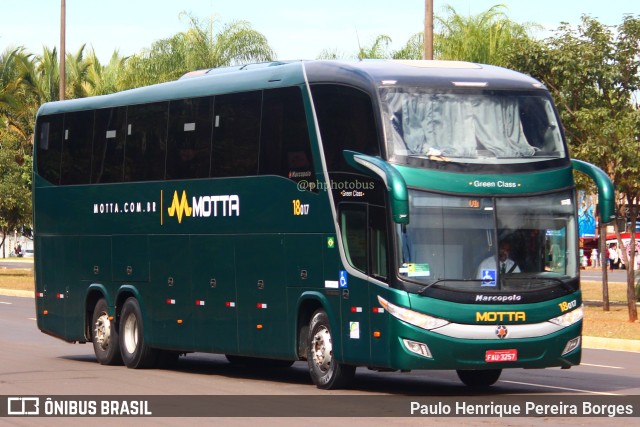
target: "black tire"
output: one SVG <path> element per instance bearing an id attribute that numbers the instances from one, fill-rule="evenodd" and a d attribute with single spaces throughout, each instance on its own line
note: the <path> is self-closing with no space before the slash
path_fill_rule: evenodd
<path id="1" fill-rule="evenodd" d="M 315 385 L 321 389 L 334 389 L 346 386 L 352 379 L 355 373 L 355 366 L 346 365 L 338 362 L 333 358 L 333 350 L 331 330 L 328 316 L 324 310 L 317 310 L 312 317 L 309 327 L 309 334 L 307 340 L 307 359 L 310 375 Z"/>
<path id="2" fill-rule="evenodd" d="M 133 297 L 129 297 L 125 302 L 122 309 L 120 319 L 120 348 L 123 361 L 128 368 L 139 369 L 151 368 L 155 367 L 159 356 L 159 351 L 146 345 L 144 338 L 144 332 L 141 312 L 138 301 Z"/>
<path id="3" fill-rule="evenodd" d="M 103 365 L 123 365 L 119 344 L 118 330 L 115 322 L 109 319 L 107 301 L 102 297 L 97 303 L 93 311 L 90 333 L 95 355 L 98 362 Z"/>
<path id="4" fill-rule="evenodd" d="M 231 364 L 241 366 L 252 369 L 272 369 L 287 368 L 292 366 L 295 361 L 252 357 L 233 355 L 225 355 L 226 358 Z"/>
<path id="5" fill-rule="evenodd" d="M 499 378 L 501 374 L 502 370 L 500 369 L 493 370 L 458 370 L 457 373 L 460 380 L 466 385 L 472 387 L 488 387 L 494 384 Z"/>

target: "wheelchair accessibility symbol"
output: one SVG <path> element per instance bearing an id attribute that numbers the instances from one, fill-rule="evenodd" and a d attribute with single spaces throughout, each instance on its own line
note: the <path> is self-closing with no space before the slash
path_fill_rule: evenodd
<path id="1" fill-rule="evenodd" d="M 348 288 L 347 276 L 347 272 L 343 270 L 339 272 L 339 288 Z"/>
<path id="2" fill-rule="evenodd" d="M 497 273 L 495 269 L 482 269 L 481 271 L 482 281 L 481 286 L 496 286 L 497 283 L 496 280 Z"/>

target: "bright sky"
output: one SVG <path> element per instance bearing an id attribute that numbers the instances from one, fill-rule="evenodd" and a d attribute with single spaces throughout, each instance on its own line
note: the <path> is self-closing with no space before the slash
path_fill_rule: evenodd
<path id="1" fill-rule="evenodd" d="M 315 59 L 323 49 L 335 50 L 345 55 L 356 55 L 359 44 L 369 47 L 378 35 L 387 34 L 393 41 L 392 49 L 400 49 L 413 34 L 423 31 L 424 0 L 325 0 L 319 1 L 285 0 L 66 0 L 67 52 L 75 52 L 85 43 L 94 49 L 102 62 L 106 62 L 115 49 L 124 56 L 136 53 L 156 40 L 169 37 L 188 28 L 188 19 L 178 17 L 183 10 L 201 19 L 214 18 L 214 25 L 220 26 L 235 20 L 246 20 L 258 31 L 265 35 L 279 59 Z M 435 15 L 443 15 L 444 4 L 452 5 L 460 15 L 478 14 L 497 4 L 506 4 L 508 17 L 517 23 L 535 22 L 550 30 L 556 29 L 560 22 L 579 23 L 581 14 L 590 15 L 606 25 L 620 25 L 624 14 L 640 15 L 640 6 L 629 0 L 434 0 Z M 0 53 L 9 47 L 25 46 L 30 53 L 41 54 L 43 45 L 51 48 L 59 45 L 60 31 L 60 0 L 0 0 L 2 19 L 0 26 Z"/>

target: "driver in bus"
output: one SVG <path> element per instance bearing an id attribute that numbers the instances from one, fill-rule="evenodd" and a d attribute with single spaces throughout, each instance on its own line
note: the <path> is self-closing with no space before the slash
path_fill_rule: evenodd
<path id="1" fill-rule="evenodd" d="M 501 241 L 498 250 L 498 271 L 502 274 L 515 273 L 519 273 L 520 270 L 516 262 L 509 258 L 509 255 L 511 247 L 509 243 L 505 241 Z M 484 279 L 482 272 L 496 269 L 496 260 L 494 256 L 490 256 L 482 261 L 478 266 L 477 275 L 477 279 Z"/>

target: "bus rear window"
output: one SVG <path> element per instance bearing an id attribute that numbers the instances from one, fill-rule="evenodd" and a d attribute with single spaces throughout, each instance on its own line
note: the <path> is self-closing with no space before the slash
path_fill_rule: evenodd
<path id="1" fill-rule="evenodd" d="M 39 127 L 37 133 L 38 141 L 36 141 L 37 151 L 37 168 L 39 175 L 51 183 L 56 184 L 60 184 L 60 175 L 62 148 L 63 128 L 64 114 L 58 114 L 57 115 L 45 116 L 41 117 L 39 121 Z"/>

